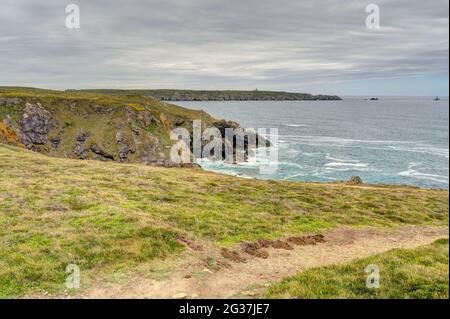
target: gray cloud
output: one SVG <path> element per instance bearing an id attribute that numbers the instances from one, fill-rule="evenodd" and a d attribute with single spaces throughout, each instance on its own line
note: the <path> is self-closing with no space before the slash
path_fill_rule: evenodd
<path id="1" fill-rule="evenodd" d="M 161 1 L 115 1 L 71 0 L 81 8 L 81 30 L 67 30 L 64 25 L 66 3 L 56 0 L 3 0 L 0 4 L 0 85 L 25 85 L 58 88 L 113 87 L 132 88 L 246 88 L 279 89 L 333 93 L 323 89 L 327 84 L 348 81 L 415 76 L 448 75 L 448 0 L 436 0 L 428 2 L 418 0 L 374 0 L 381 8 L 381 30 L 373 31 L 365 27 L 365 7 L 369 2 L 358 0 L 305 0 L 299 1 L 235 0 L 219 1 L 207 0 L 187 1 L 177 0 Z"/>

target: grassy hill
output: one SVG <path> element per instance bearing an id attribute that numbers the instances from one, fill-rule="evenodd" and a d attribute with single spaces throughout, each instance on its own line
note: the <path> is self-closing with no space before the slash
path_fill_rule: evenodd
<path id="1" fill-rule="evenodd" d="M 230 149 L 236 150 L 237 141 L 225 135 L 225 128 L 238 129 L 240 124 L 232 121 L 219 120 L 200 110 L 191 110 L 132 92 L 120 94 L 108 94 L 54 91 L 30 88 L 0 87 L 0 142 L 12 145 L 22 145 L 31 150 L 57 157 L 136 163 L 160 166 L 179 166 L 170 159 L 170 151 L 175 142 L 170 140 L 170 133 L 175 128 L 185 128 L 193 140 L 193 120 L 201 121 L 202 130 L 213 127 L 217 128 L 222 136 L 222 151 L 224 155 L 227 149 L 225 145 L 233 145 Z M 271 144 L 256 133 L 238 131 L 235 139 L 241 139 L 245 146 L 246 155 L 250 154 L 246 134 L 253 135 L 261 146 Z M 196 166 L 193 158 L 191 163 L 183 164 L 183 166 Z M 202 146 L 206 145 L 210 140 L 202 140 Z"/>
<path id="2" fill-rule="evenodd" d="M 169 157 L 170 149 L 174 142 L 170 141 L 170 131 L 176 127 L 183 127 L 192 133 L 192 120 L 201 120 L 203 128 L 214 126 L 238 127 L 238 123 L 219 121 L 202 111 L 191 110 L 159 101 L 153 98 L 130 94 L 116 95 L 45 90 L 29 88 L 0 87 L 0 141 L 14 145 L 24 144 L 26 148 L 52 156 L 85 159 L 96 159 L 104 161 L 134 162 L 166 166 L 171 165 Z"/>
<path id="3" fill-rule="evenodd" d="M 79 92 L 85 92 L 120 95 L 125 94 L 140 95 L 150 97 L 164 101 L 248 101 L 246 100 L 254 101 L 275 100 L 279 101 L 290 100 L 341 100 L 340 97 L 333 95 L 315 95 L 304 93 L 276 92 L 277 91 L 261 91 L 257 90 L 251 91 L 240 91 L 232 90 L 218 91 L 196 90 L 175 90 L 171 89 L 149 90 L 124 90 L 102 89 L 95 90 L 80 90 Z M 73 92 L 77 92 L 76 90 L 70 90 Z"/>
<path id="4" fill-rule="evenodd" d="M 119 269 L 127 269 L 154 261 L 178 256 L 185 248 L 182 238 L 216 247 L 233 246 L 244 240 L 253 240 L 314 232 L 341 226 L 355 226 L 393 227 L 403 225 L 427 225 L 448 226 L 448 192 L 443 190 L 428 190 L 398 186 L 381 186 L 285 182 L 242 179 L 203 171 L 199 169 L 153 167 L 137 164 L 120 164 L 113 162 L 85 161 L 50 157 L 12 146 L 0 145 L 0 297 L 17 297 L 37 290 L 56 291 L 64 289 L 66 266 L 71 263 L 79 265 L 84 274 L 92 271 L 109 273 Z"/>

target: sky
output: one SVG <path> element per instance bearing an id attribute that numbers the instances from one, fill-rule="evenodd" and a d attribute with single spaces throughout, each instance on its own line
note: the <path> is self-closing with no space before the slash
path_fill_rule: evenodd
<path id="1" fill-rule="evenodd" d="M 347 95 L 448 96 L 449 76 L 449 2 L 445 0 L 269 0 L 146 0 L 0 0 L 0 86 L 27 86 L 56 89 L 102 88 L 145 89 L 169 88 L 186 89 L 219 89 L 268 90 Z M 371 29 L 366 27 L 366 5 L 374 3 L 380 8 L 380 29 Z M 66 6 L 72 3 L 78 5 L 80 12 L 80 29 L 66 28 Z"/>

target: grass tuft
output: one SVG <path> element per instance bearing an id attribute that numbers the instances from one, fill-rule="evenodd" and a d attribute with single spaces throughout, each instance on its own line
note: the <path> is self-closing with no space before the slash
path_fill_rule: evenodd
<path id="1" fill-rule="evenodd" d="M 305 299 L 314 298 L 333 299 L 338 298 L 342 299 L 353 298 L 361 299 L 365 298 L 374 299 L 419 299 L 442 298 L 449 299 L 449 250 L 448 239 L 440 239 L 429 245 L 410 250 L 406 249 L 394 249 L 388 252 L 367 258 L 359 259 L 343 266 L 336 265 L 311 269 L 289 278 L 271 286 L 266 294 L 266 298 L 290 298 Z M 377 265 L 380 270 L 380 288 L 366 288 L 366 281 L 368 274 L 364 271 L 368 265 Z"/>

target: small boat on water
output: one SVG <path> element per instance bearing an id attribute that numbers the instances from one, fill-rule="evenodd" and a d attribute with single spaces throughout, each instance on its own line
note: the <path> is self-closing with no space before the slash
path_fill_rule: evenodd
<path id="1" fill-rule="evenodd" d="M 440 100 L 439 96 L 435 96 L 437 97 L 433 100 L 438 101 Z"/>

